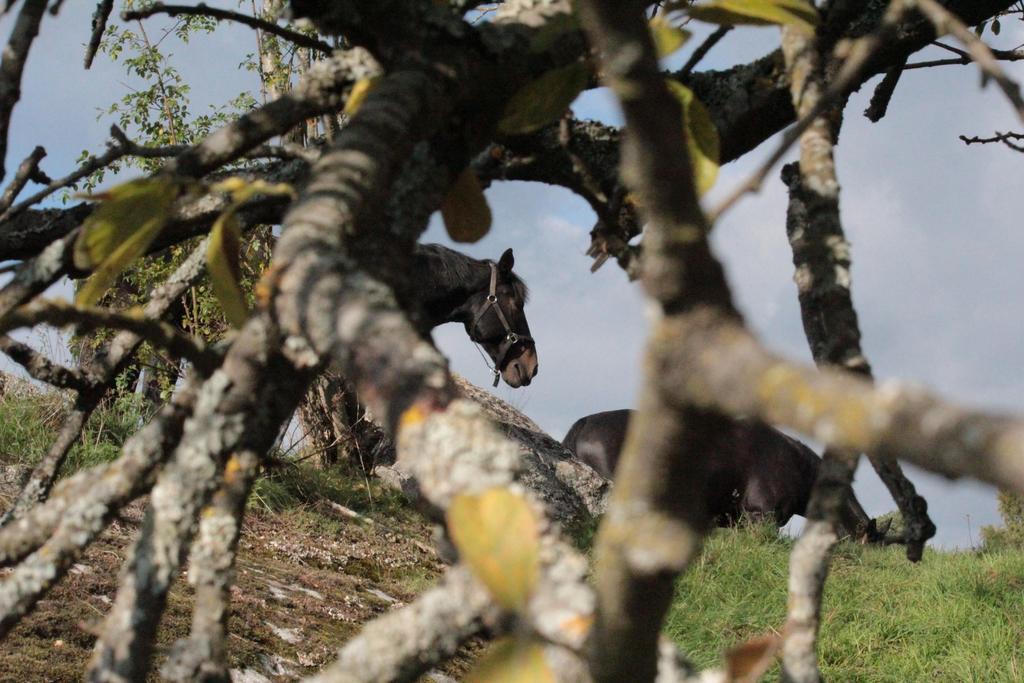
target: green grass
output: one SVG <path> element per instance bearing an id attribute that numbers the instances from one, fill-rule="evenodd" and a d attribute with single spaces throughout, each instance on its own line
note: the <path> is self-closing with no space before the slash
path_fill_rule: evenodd
<path id="1" fill-rule="evenodd" d="M 0 399 L 0 462 L 6 465 L 17 464 L 35 464 L 46 451 L 57 432 L 69 406 L 69 401 L 57 392 L 37 392 L 26 383 L 10 381 Z"/>
<path id="2" fill-rule="evenodd" d="M 26 383 L 18 382 L 0 397 L 0 464 L 33 466 L 43 457 L 55 439 L 73 403 L 67 395 L 54 391 L 39 391 Z M 91 415 L 78 441 L 68 455 L 61 469 L 61 475 L 65 476 L 94 465 L 112 460 L 118 456 L 125 441 L 139 429 L 140 421 L 147 417 L 140 401 L 133 393 L 104 401 Z"/>
<path id="3" fill-rule="evenodd" d="M 325 470 L 303 462 L 280 462 L 255 481 L 249 502 L 250 507 L 268 512 L 277 513 L 303 508 L 325 501 L 333 501 L 358 512 L 376 518 L 393 518 L 412 514 L 407 504 L 399 493 L 383 487 L 378 480 L 365 478 L 342 464 Z"/>
<path id="4" fill-rule="evenodd" d="M 1024 681 L 1024 553 L 1008 551 L 982 553 L 927 551 L 921 564 L 907 563 L 901 547 L 877 548 L 843 543 L 837 550 L 824 597 L 820 654 L 824 677 L 832 681 Z M 666 631 L 700 667 L 719 665 L 723 650 L 756 635 L 781 629 L 785 616 L 788 556 L 793 540 L 775 537 L 770 529 L 755 528 L 718 531 L 709 539 L 701 558 L 678 583 L 676 596 L 666 622 Z M 777 668 L 767 680 L 778 680 Z"/>

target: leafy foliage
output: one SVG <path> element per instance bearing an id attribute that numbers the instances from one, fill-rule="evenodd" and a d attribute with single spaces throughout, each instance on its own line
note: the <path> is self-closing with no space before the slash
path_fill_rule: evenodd
<path id="1" fill-rule="evenodd" d="M 1003 527 L 987 526 L 981 529 L 984 548 L 994 550 L 1009 548 L 1020 550 L 1024 550 L 1024 496 L 1019 495 L 1004 491 L 1000 491 L 998 495 L 998 507 L 1003 520 Z"/>

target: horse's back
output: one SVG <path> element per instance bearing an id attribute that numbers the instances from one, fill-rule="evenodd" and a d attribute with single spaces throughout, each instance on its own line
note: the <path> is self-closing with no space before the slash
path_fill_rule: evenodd
<path id="1" fill-rule="evenodd" d="M 708 512 L 721 526 L 735 523 L 743 513 L 758 517 L 772 516 L 779 525 L 785 524 L 794 514 L 804 515 L 809 494 L 816 476 L 819 460 L 818 456 L 803 444 L 762 422 L 751 419 L 737 419 L 709 450 L 708 477 L 704 496 Z M 612 477 L 623 447 L 632 409 L 621 409 L 591 414 L 577 420 L 568 431 L 562 442 L 577 458 L 608 478 Z"/>
<path id="2" fill-rule="evenodd" d="M 633 411 L 628 409 L 622 409 L 592 414 L 579 419 L 570 428 L 562 442 L 564 446 L 574 453 L 577 459 L 585 463 L 607 478 L 613 476 L 624 442 L 629 420 Z"/>

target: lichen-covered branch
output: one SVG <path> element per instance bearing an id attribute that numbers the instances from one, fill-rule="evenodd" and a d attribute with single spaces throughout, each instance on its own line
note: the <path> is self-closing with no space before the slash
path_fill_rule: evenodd
<path id="1" fill-rule="evenodd" d="M 595 681 L 653 681 L 657 674 L 660 626 L 673 594 L 674 580 L 698 551 L 709 521 L 699 492 L 706 482 L 707 445 L 724 431 L 726 423 L 720 416 L 665 402 L 659 368 L 663 350 L 652 344 L 648 350 L 639 410 L 629 430 L 608 509 L 600 529 L 595 550 L 598 611 L 588 656 Z M 710 308 L 733 319 L 736 315 L 720 264 L 711 255 L 706 238 L 708 224 L 699 207 L 686 148 L 679 105 L 665 87 L 643 13 L 637 4 L 600 0 L 579 3 L 579 11 L 584 30 L 597 50 L 605 81 L 618 96 L 628 126 L 621 150 L 621 174 L 626 185 L 638 195 L 648 223 L 643 266 L 644 288 L 662 315 L 651 335 L 664 340 L 665 323 L 696 309 Z"/>
<path id="2" fill-rule="evenodd" d="M 221 484 L 208 507 L 202 511 L 197 536 L 192 545 L 188 578 L 195 590 L 191 629 L 188 637 L 176 642 L 161 672 L 162 676 L 171 681 L 229 681 L 227 653 L 227 627 L 230 590 L 235 574 L 235 558 L 247 498 L 258 469 L 260 454 L 250 451 L 242 451 L 231 456 L 225 467 Z"/>
<path id="3" fill-rule="evenodd" d="M 279 340 L 264 316 L 255 316 L 243 327 L 225 358 L 223 365 L 204 383 L 171 462 L 159 473 L 142 529 L 123 566 L 117 597 L 106 619 L 86 676 L 89 681 L 143 680 L 149 671 L 155 635 L 171 584 L 184 558 L 199 513 L 217 486 L 217 474 L 232 453 L 250 451 L 262 454 L 271 446 L 282 424 L 289 418 L 310 377 L 309 369 L 298 368 L 278 352 Z"/>
<path id="4" fill-rule="evenodd" d="M 501 615 L 487 591 L 466 567 L 456 566 L 448 570 L 437 585 L 426 590 L 407 607 L 390 612 L 364 626 L 360 633 L 342 647 L 335 661 L 316 675 L 305 679 L 306 683 L 394 683 L 414 681 L 439 662 L 455 654 L 466 641 L 488 629 L 499 629 Z"/>
<path id="5" fill-rule="evenodd" d="M 792 194 L 787 229 L 792 248 L 804 330 L 815 361 L 820 366 L 831 365 L 870 376 L 870 368 L 860 349 L 860 332 L 850 293 L 848 244 L 844 240 L 839 211 L 839 186 L 833 154 L 842 108 L 840 104 L 826 114 L 816 115 L 800 136 L 800 160 L 795 175 L 799 175 L 800 199 Z M 820 680 L 816 652 L 821 603 L 833 548 L 838 541 L 842 512 L 853 497 L 851 485 L 859 456 L 858 452 L 836 449 L 828 443 L 807 505 L 807 522 L 791 554 L 789 569 L 789 598 L 783 648 L 783 679 L 797 683 L 816 683 Z M 791 26 L 782 28 L 782 47 L 791 76 L 793 104 L 800 117 L 808 116 L 822 98 L 827 82 L 827 43 Z"/>
<path id="6" fill-rule="evenodd" d="M 877 386 L 847 373 L 825 369 L 820 371 L 786 360 L 765 350 L 749 332 L 732 320 L 707 310 L 694 312 L 684 321 L 666 321 L 665 335 L 653 340 L 663 354 L 664 363 L 656 369 L 664 376 L 664 390 L 671 401 L 685 405 L 691 404 L 732 414 L 754 416 L 769 423 L 791 428 L 832 446 L 873 454 L 886 459 L 902 459 L 949 478 L 972 477 L 1012 491 L 1024 491 L 1024 417 L 988 413 L 961 408 L 913 384 L 889 381 Z"/>

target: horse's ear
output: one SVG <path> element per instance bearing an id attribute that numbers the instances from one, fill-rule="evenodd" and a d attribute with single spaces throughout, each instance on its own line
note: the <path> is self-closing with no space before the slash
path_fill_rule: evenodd
<path id="1" fill-rule="evenodd" d="M 508 248 L 503 253 L 498 262 L 499 269 L 505 272 L 511 272 L 514 266 L 514 258 L 512 249 Z"/>

